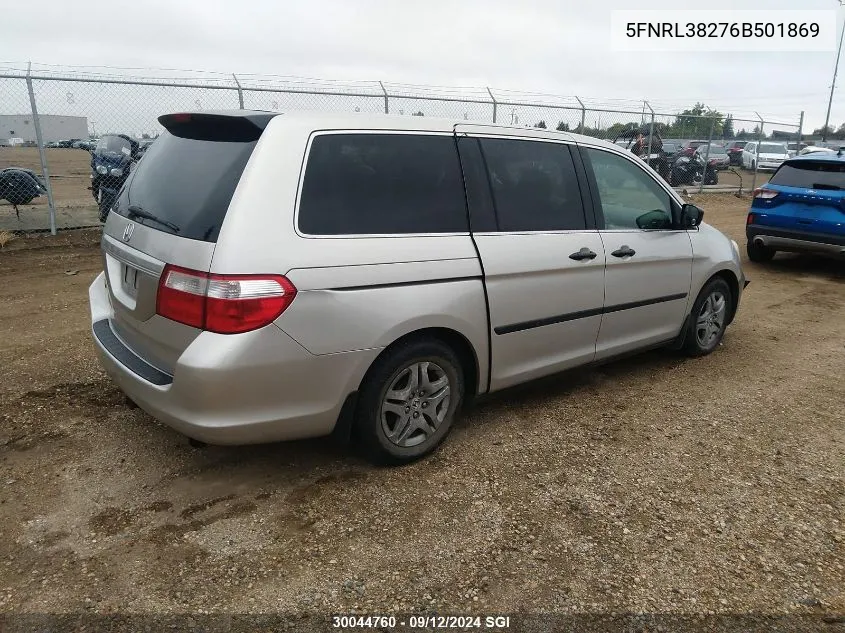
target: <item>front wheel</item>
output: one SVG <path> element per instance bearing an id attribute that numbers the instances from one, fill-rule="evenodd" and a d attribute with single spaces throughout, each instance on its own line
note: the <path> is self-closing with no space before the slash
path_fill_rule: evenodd
<path id="1" fill-rule="evenodd" d="M 730 288 L 725 280 L 720 278 L 715 278 L 706 284 L 698 296 L 693 306 L 684 343 L 684 350 L 687 355 L 695 357 L 709 354 L 718 346 L 724 335 L 733 307 L 733 299 Z"/>
<path id="2" fill-rule="evenodd" d="M 450 347 L 436 339 L 421 339 L 399 345 L 376 360 L 362 383 L 355 418 L 355 436 L 368 457 L 375 463 L 396 465 L 416 460 L 430 453 L 443 441 L 450 430 L 464 394 L 464 375 L 459 359 Z"/>

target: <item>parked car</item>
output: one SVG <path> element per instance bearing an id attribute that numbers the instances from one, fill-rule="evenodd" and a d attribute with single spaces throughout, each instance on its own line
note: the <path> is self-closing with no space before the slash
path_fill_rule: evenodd
<path id="1" fill-rule="evenodd" d="M 742 164 L 742 151 L 748 141 L 743 141 L 733 140 L 735 141 L 730 141 L 724 146 L 729 157 L 729 164 L 738 166 Z"/>
<path id="2" fill-rule="evenodd" d="M 693 156 L 697 148 L 708 143 L 708 141 L 704 140 L 689 140 L 684 142 L 680 150 L 680 154 L 691 157 Z"/>
<path id="3" fill-rule="evenodd" d="M 166 131 L 151 145 L 120 193 L 102 230 L 104 269 L 89 289 L 93 339 L 101 363 L 129 398 L 161 421 L 202 442 L 240 444 L 349 433 L 374 461 L 404 463 L 429 453 L 445 438 L 462 403 L 476 396 L 570 368 L 659 345 L 671 345 L 697 357 L 715 351 L 735 313 L 746 284 L 736 243 L 702 221 L 703 211 L 684 201 L 634 154 L 599 139 L 539 129 L 520 129 L 422 117 L 237 112 L 179 113 L 158 118 Z"/>
<path id="4" fill-rule="evenodd" d="M 800 151 L 808 147 L 808 143 L 789 142 L 791 143 L 787 143 L 787 150 L 790 157 L 794 157 L 798 155 Z"/>
<path id="5" fill-rule="evenodd" d="M 62 148 L 70 148 L 75 140 L 79 140 L 80 139 L 76 139 L 74 140 L 59 140 L 57 143 L 57 147 Z"/>
<path id="6" fill-rule="evenodd" d="M 818 153 L 797 157 L 784 162 L 765 185 L 755 191 L 746 224 L 747 250 L 749 258 L 756 262 L 770 261 L 777 251 L 806 252 L 833 255 L 840 258 L 845 254 L 845 225 L 843 213 L 845 206 L 845 155 L 840 151 L 831 155 Z"/>
<path id="7" fill-rule="evenodd" d="M 743 149 L 742 160 L 742 166 L 747 169 L 752 170 L 775 170 L 786 160 L 790 158 L 785 144 L 776 142 L 763 142 L 759 143 L 759 153 L 758 150 L 758 142 L 754 141 L 748 143 Z"/>
<path id="8" fill-rule="evenodd" d="M 728 155 L 723 145 L 715 143 L 710 143 L 708 152 L 708 144 L 701 145 L 695 150 L 703 159 L 706 158 L 709 165 L 715 169 L 720 170 L 728 168 L 730 163 Z"/>
<path id="9" fill-rule="evenodd" d="M 811 145 L 799 150 L 798 155 L 800 156 L 819 153 L 820 154 L 836 154 L 836 150 L 828 147 L 822 146 Z"/>

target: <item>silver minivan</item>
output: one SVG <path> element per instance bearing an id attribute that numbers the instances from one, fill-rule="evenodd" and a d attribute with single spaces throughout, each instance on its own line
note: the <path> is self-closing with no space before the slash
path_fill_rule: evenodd
<path id="1" fill-rule="evenodd" d="M 170 114 L 158 119 L 166 130 L 137 165 L 108 214 L 102 241 L 104 269 L 89 288 L 93 335 L 102 365 L 129 398 L 157 419 L 198 441 L 219 444 L 245 444 L 337 434 L 351 435 L 374 461 L 408 462 L 432 451 L 449 432 L 460 405 L 473 397 L 567 369 L 658 346 L 672 346 L 696 357 L 715 350 L 733 318 L 746 283 L 736 243 L 702 221 L 702 210 L 685 203 L 645 162 L 609 143 L 569 133 L 414 117 L 236 112 Z"/>

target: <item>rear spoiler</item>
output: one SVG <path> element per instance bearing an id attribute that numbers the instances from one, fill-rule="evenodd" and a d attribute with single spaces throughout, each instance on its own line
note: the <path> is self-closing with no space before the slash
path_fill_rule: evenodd
<path id="1" fill-rule="evenodd" d="M 175 136 L 188 139 L 227 142 L 249 142 L 258 140 L 270 120 L 279 114 L 277 113 L 254 111 L 235 111 L 231 112 L 174 113 L 163 115 L 158 118 L 159 123 L 169 132 Z"/>

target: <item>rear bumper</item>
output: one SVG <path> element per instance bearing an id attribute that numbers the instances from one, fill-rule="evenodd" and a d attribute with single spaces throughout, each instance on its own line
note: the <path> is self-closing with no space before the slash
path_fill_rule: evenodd
<path id="1" fill-rule="evenodd" d="M 777 250 L 793 252 L 812 252 L 837 256 L 845 256 L 845 235 L 836 235 L 780 229 L 761 225 L 747 225 L 746 230 L 746 236 L 749 242 L 758 241 L 765 246 Z"/>
<path id="2" fill-rule="evenodd" d="M 210 444 L 251 444 L 323 436 L 332 433 L 346 397 L 356 389 L 379 349 L 324 355 L 312 355 L 274 325 L 236 336 L 202 332 L 180 356 L 171 374 L 151 366 L 120 339 L 111 326 L 112 313 L 102 273 L 89 288 L 94 343 L 101 365 L 127 396 L 153 417 L 185 435 Z"/>

